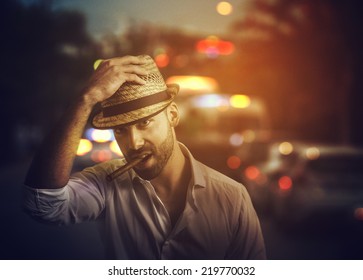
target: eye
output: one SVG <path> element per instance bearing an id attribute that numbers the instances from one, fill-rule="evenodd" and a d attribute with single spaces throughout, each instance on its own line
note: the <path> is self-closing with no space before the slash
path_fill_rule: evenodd
<path id="1" fill-rule="evenodd" d="M 145 120 L 144 120 L 138 123 L 138 126 L 141 128 L 146 128 L 151 122 L 151 120 L 149 119 Z"/>
<path id="2" fill-rule="evenodd" d="M 120 134 L 124 134 L 126 132 L 126 128 L 115 128 L 114 131 L 114 133 L 120 135 Z"/>

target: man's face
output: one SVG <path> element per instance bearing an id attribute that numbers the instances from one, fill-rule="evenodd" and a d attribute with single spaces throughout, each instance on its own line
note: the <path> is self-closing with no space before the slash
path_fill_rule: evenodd
<path id="1" fill-rule="evenodd" d="M 132 125 L 114 129 L 114 134 L 120 148 L 125 157 L 128 162 L 146 152 L 152 153 L 151 155 L 146 157 L 143 161 L 134 167 L 135 172 L 142 178 L 146 180 L 151 180 L 159 175 L 167 163 L 174 149 L 174 137 L 172 129 L 167 117 L 167 113 L 164 111 L 155 116 Z"/>

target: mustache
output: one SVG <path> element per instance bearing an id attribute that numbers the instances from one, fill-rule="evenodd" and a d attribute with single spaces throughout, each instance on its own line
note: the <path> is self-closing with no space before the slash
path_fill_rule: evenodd
<path id="1" fill-rule="evenodd" d="M 129 151 L 127 154 L 127 158 L 133 160 L 137 158 L 139 158 L 143 155 L 145 154 L 149 154 L 149 155 L 153 153 L 154 153 L 154 149 L 150 148 L 142 148 L 142 149 L 134 151 Z"/>

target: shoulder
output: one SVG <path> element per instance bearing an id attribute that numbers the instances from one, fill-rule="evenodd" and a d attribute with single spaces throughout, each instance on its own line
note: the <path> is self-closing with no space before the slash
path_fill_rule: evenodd
<path id="1" fill-rule="evenodd" d="M 206 213 L 210 213 L 215 217 L 222 215 L 221 218 L 234 225 L 238 224 L 241 217 L 245 223 L 256 219 L 255 211 L 250 197 L 247 190 L 243 184 L 234 180 L 223 174 L 199 162 L 198 161 L 195 170 L 199 170 L 199 175 L 196 175 L 200 183 L 204 181 L 204 185 L 198 184 L 194 184 L 194 195 L 200 209 Z"/>
<path id="2" fill-rule="evenodd" d="M 240 185 L 241 184 L 231 178 L 216 170 L 198 161 L 196 161 L 196 163 L 202 172 L 206 179 L 207 183 L 214 183 L 221 184 L 225 185 L 232 186 Z"/>
<path id="3" fill-rule="evenodd" d="M 210 193 L 214 193 L 236 203 L 241 200 L 249 199 L 248 193 L 245 187 L 242 183 L 238 182 L 216 170 L 213 169 L 198 161 L 195 161 L 196 167 L 194 171 L 200 173 L 194 176 L 199 177 L 198 181 L 204 183 L 205 191 Z"/>

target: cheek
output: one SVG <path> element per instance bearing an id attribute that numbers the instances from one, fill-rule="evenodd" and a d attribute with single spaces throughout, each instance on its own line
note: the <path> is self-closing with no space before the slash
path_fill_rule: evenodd
<path id="1" fill-rule="evenodd" d="M 126 152 L 125 151 L 126 146 L 127 148 L 127 144 L 125 140 L 126 139 L 125 137 L 121 137 L 115 134 L 114 136 L 117 143 L 122 153 Z"/>
<path id="2" fill-rule="evenodd" d="M 160 146 L 165 140 L 168 137 L 169 133 L 169 127 L 166 125 L 162 126 L 158 126 L 160 127 L 154 129 L 148 136 L 149 142 L 153 143 L 156 146 Z"/>

